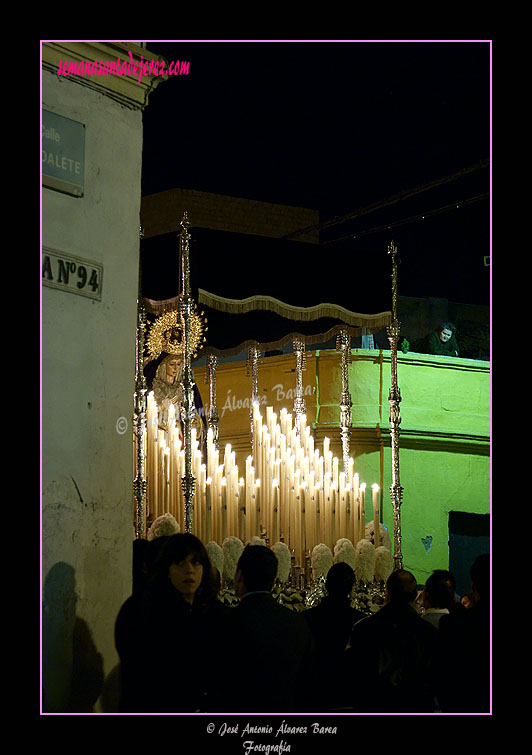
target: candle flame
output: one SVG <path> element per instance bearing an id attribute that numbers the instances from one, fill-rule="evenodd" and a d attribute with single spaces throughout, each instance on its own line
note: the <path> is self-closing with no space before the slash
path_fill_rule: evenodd
<path id="1" fill-rule="evenodd" d="M 372 486 L 372 490 L 375 492 L 379 491 L 379 487 L 375 482 Z"/>

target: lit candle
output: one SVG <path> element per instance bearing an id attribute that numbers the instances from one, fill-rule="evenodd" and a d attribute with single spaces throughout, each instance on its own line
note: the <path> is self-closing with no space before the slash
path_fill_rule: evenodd
<path id="1" fill-rule="evenodd" d="M 346 497 L 345 493 L 346 475 L 342 470 L 339 475 L 339 489 L 338 522 L 339 526 L 338 533 L 340 537 L 347 537 L 346 524 Z"/>
<path id="2" fill-rule="evenodd" d="M 319 483 L 315 487 L 316 513 L 316 523 L 315 542 L 315 546 L 321 542 L 322 524 L 322 489 Z"/>
<path id="3" fill-rule="evenodd" d="M 339 473 L 339 465 L 338 458 L 334 456 L 333 460 L 332 475 L 332 481 L 337 487 L 338 489 L 339 479 L 338 475 Z"/>
<path id="4" fill-rule="evenodd" d="M 304 568 L 305 563 L 306 541 L 306 523 L 305 500 L 305 489 L 304 485 L 301 485 L 300 490 L 300 529 L 301 533 L 300 548 L 300 565 Z"/>
<path id="5" fill-rule="evenodd" d="M 350 458 L 349 457 L 348 462 L 347 482 L 348 484 L 352 489 L 353 483 L 354 459 Z"/>
<path id="6" fill-rule="evenodd" d="M 227 482 L 225 476 L 221 480 L 221 496 L 222 518 L 222 542 L 227 536 Z"/>
<path id="7" fill-rule="evenodd" d="M 359 499 L 359 475 L 360 474 L 356 473 L 353 476 L 353 494 L 355 499 Z"/>
<path id="8" fill-rule="evenodd" d="M 175 404 L 171 403 L 168 410 L 168 432 L 170 436 L 171 432 L 172 434 L 175 427 Z"/>
<path id="9" fill-rule="evenodd" d="M 278 541 L 279 519 L 279 483 L 277 477 L 272 481 L 273 491 L 273 524 L 272 541 L 272 545 Z"/>
<path id="10" fill-rule="evenodd" d="M 336 485 L 334 482 L 331 488 L 331 544 L 332 542 L 331 549 L 334 553 L 334 546 L 335 546 L 337 537 L 336 532 L 336 519 L 337 497 L 337 490 Z"/>
<path id="11" fill-rule="evenodd" d="M 351 522 L 352 515 L 351 508 L 352 503 L 351 494 L 351 485 L 348 483 L 346 483 L 345 491 L 346 507 L 345 537 L 349 539 L 353 543 L 352 527 Z"/>
<path id="12" fill-rule="evenodd" d="M 170 456 L 170 448 L 166 446 L 163 449 L 163 484 L 164 488 L 163 497 L 164 504 L 163 505 L 164 510 L 163 513 L 169 512 L 170 492 L 169 464 Z"/>
<path id="13" fill-rule="evenodd" d="M 212 480 L 210 476 L 206 480 L 206 543 L 210 542 L 212 539 L 211 507 L 212 506 L 211 499 L 211 484 Z"/>
<path id="14" fill-rule="evenodd" d="M 359 488 L 360 496 L 360 539 L 365 539 L 365 493 L 366 483 L 362 483 Z"/>
<path id="15" fill-rule="evenodd" d="M 374 532 L 374 544 L 375 548 L 379 547 L 380 543 L 380 537 L 379 514 L 379 487 L 376 483 L 372 485 L 373 499 L 373 510 Z"/>
<path id="16" fill-rule="evenodd" d="M 259 478 L 255 482 L 255 510 L 256 514 L 255 519 L 255 534 L 260 537 L 261 531 L 261 512 L 260 507 L 261 503 L 260 499 L 261 483 Z"/>
<path id="17" fill-rule="evenodd" d="M 238 497 L 239 517 L 239 524 L 238 535 L 240 540 L 243 541 L 245 540 L 246 527 L 246 507 L 245 492 L 246 490 L 244 478 L 240 478 L 239 483 Z"/>

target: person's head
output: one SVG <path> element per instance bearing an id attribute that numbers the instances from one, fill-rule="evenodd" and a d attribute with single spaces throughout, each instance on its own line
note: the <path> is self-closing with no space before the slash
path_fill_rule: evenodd
<path id="1" fill-rule="evenodd" d="M 490 584 L 490 559 L 489 554 L 482 554 L 476 558 L 470 570 L 470 575 L 472 587 L 472 591 L 475 602 L 486 601 L 489 599 Z"/>
<path id="2" fill-rule="evenodd" d="M 333 598 L 344 598 L 349 596 L 353 587 L 355 579 L 355 574 L 351 566 L 346 562 L 338 562 L 331 566 L 327 574 L 325 585 L 329 596 Z"/>
<path id="3" fill-rule="evenodd" d="M 440 340 L 444 343 L 448 342 L 453 336 L 456 330 L 454 324 L 447 322 L 442 322 L 439 326 L 438 331 Z"/>
<path id="4" fill-rule="evenodd" d="M 235 574 L 235 588 L 237 593 L 240 597 L 248 592 L 265 590 L 271 591 L 277 574 L 278 564 L 277 558 L 274 552 L 265 546 L 259 545 L 247 545 L 244 549 L 238 561 Z"/>
<path id="5" fill-rule="evenodd" d="M 397 605 L 407 604 L 412 602 L 416 599 L 418 591 L 416 578 L 409 572 L 402 569 L 393 571 L 386 583 L 386 596 L 387 602 Z"/>
<path id="6" fill-rule="evenodd" d="M 187 602 L 192 603 L 197 592 L 201 590 L 210 592 L 211 586 L 211 580 L 210 571 L 211 565 L 205 548 L 199 539 L 190 533 L 181 533 L 168 537 L 158 556 L 154 571 L 155 582 L 163 582 L 167 580 Z"/>
<path id="7" fill-rule="evenodd" d="M 446 609 L 450 610 L 455 601 L 455 590 L 456 584 L 452 573 L 446 570 L 435 570 L 432 574 L 426 581 L 423 593 L 423 603 L 425 608 L 429 608 Z"/>

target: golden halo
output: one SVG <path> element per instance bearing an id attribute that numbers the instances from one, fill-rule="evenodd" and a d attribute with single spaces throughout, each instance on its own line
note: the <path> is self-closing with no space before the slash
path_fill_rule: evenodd
<path id="1" fill-rule="evenodd" d="M 181 315 L 175 310 L 159 315 L 150 327 L 146 343 L 146 347 L 150 360 L 157 359 L 162 352 L 181 355 L 183 352 Z M 192 359 L 196 356 L 206 339 L 203 336 L 205 328 L 203 319 L 194 311 L 191 315 L 191 351 Z"/>

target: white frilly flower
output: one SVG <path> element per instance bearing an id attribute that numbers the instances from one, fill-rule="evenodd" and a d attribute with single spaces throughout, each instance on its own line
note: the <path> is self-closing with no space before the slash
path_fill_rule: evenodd
<path id="1" fill-rule="evenodd" d="M 375 579 L 378 581 L 386 582 L 388 578 L 394 569 L 394 565 L 393 556 L 390 550 L 384 546 L 380 546 L 375 549 L 375 566 L 374 571 Z"/>
<path id="2" fill-rule="evenodd" d="M 347 563 L 355 570 L 356 552 L 352 542 L 346 538 L 340 538 L 337 542 L 334 548 L 334 559 L 335 563 L 343 561 Z"/>
<path id="3" fill-rule="evenodd" d="M 360 539 L 356 546 L 355 565 L 354 571 L 355 569 L 356 578 L 365 582 L 372 582 L 374 578 L 376 556 L 375 549 L 372 542 L 366 539 Z"/>
<path id="4" fill-rule="evenodd" d="M 238 538 L 234 536 L 230 536 L 225 538 L 222 544 L 222 548 L 224 556 L 223 577 L 224 581 L 230 580 L 234 580 L 237 564 L 244 547 L 242 541 Z"/>
<path id="5" fill-rule="evenodd" d="M 163 536 L 171 536 L 180 533 L 180 527 L 177 521 L 173 515 L 169 513 L 166 513 L 155 519 L 148 531 L 147 536 L 147 540 L 150 541 Z"/>
<path id="6" fill-rule="evenodd" d="M 221 578 L 223 576 L 224 568 L 224 553 L 221 546 L 214 541 L 210 541 L 206 546 L 207 553 L 209 557 L 210 562 L 212 566 L 217 568 Z"/>
<path id="7" fill-rule="evenodd" d="M 379 546 L 385 546 L 390 552 L 392 548 L 389 534 L 387 528 L 383 524 L 379 522 L 379 529 L 380 537 Z M 373 519 L 369 522 L 365 524 L 365 538 L 372 541 L 374 530 Z"/>
<path id="8" fill-rule="evenodd" d="M 248 541 L 247 545 L 253 545 L 251 546 L 259 545 L 267 547 L 266 541 L 262 539 L 258 536 L 254 536 Z"/>
<path id="9" fill-rule="evenodd" d="M 291 556 L 289 547 L 286 543 L 278 542 L 273 545 L 271 549 L 276 555 L 278 562 L 277 578 L 281 582 L 287 582 L 289 577 L 291 565 Z"/>
<path id="10" fill-rule="evenodd" d="M 311 564 L 313 573 L 313 577 L 315 581 L 321 576 L 326 577 L 329 570 L 333 563 L 333 556 L 331 550 L 327 545 L 320 543 L 313 548 L 311 559 Z"/>

